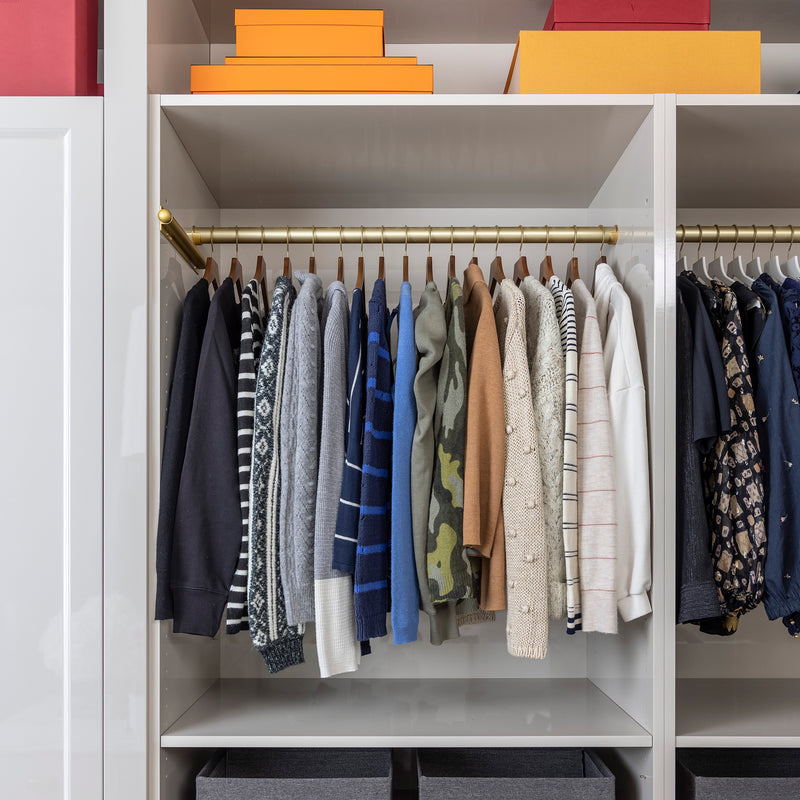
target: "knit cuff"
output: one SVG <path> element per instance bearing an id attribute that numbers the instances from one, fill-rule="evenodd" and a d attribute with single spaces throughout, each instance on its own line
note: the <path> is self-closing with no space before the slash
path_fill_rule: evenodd
<path id="1" fill-rule="evenodd" d="M 611 634 L 616 634 L 618 629 L 617 624 L 617 607 L 616 598 L 614 592 L 598 591 L 587 591 L 585 598 L 582 590 L 582 631 L 587 632 L 597 632 Z"/>
<path id="2" fill-rule="evenodd" d="M 304 663 L 303 644 L 302 636 L 292 636 L 288 638 L 275 640 L 259 650 L 267 666 L 269 673 L 274 674 L 292 666 Z"/>
<path id="3" fill-rule="evenodd" d="M 495 612 L 478 609 L 478 610 L 472 613 L 459 615 L 457 619 L 459 626 L 484 623 L 485 622 L 493 622 L 496 618 Z"/>
<path id="4" fill-rule="evenodd" d="M 547 652 L 547 645 L 532 645 L 524 646 L 508 643 L 507 647 L 509 654 L 516 657 L 541 660 L 546 658 Z"/>
<path id="5" fill-rule="evenodd" d="M 387 613 L 385 610 L 377 613 L 362 615 L 356 614 L 357 635 L 357 639 L 361 642 L 371 639 L 381 638 L 387 635 L 386 619 Z"/>
<path id="6" fill-rule="evenodd" d="M 628 622 L 651 613 L 651 606 L 646 592 L 643 592 L 618 599 L 618 611 L 624 622 Z"/>

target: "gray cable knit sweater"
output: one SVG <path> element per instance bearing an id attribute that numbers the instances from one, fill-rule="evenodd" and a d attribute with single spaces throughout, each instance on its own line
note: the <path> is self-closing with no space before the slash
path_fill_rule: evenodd
<path id="1" fill-rule="evenodd" d="M 288 342 L 281 417 L 281 499 L 280 562 L 284 585 L 288 621 L 290 625 L 297 625 L 314 620 L 314 552 L 316 497 L 319 451 L 320 403 L 322 356 L 320 316 L 322 309 L 322 282 L 316 274 L 297 272 L 296 276 L 301 285 L 292 313 Z"/>

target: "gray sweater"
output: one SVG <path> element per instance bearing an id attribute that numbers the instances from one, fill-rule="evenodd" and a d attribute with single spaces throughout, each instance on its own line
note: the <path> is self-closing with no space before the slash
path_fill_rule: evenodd
<path id="1" fill-rule="evenodd" d="M 345 455 L 347 398 L 348 391 L 347 366 L 348 346 L 348 302 L 344 284 L 337 281 L 328 286 L 323 313 L 323 360 L 320 453 L 316 500 L 314 560 L 316 639 L 321 678 L 356 670 L 360 659 L 360 647 L 356 637 L 352 575 L 332 569 L 333 546 Z"/>
<path id="2" fill-rule="evenodd" d="M 288 625 L 297 625 L 314 620 L 314 552 L 316 497 L 319 453 L 320 403 L 322 356 L 320 316 L 322 309 L 322 286 L 320 278 L 314 274 L 299 272 L 294 274 L 302 286 L 293 308 L 289 334 L 282 403 L 280 436 L 281 488 L 280 565 L 283 576 Z"/>

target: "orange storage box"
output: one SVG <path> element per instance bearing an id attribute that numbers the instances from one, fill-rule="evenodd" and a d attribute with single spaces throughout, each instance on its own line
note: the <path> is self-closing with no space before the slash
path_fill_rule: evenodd
<path id="1" fill-rule="evenodd" d="M 587 93 L 760 93 L 760 31 L 521 31 L 505 87 L 505 93 Z"/>
<path id="2" fill-rule="evenodd" d="M 433 65 L 401 65 L 307 64 L 301 63 L 289 65 L 192 65 L 191 70 L 191 89 L 194 94 L 244 93 L 433 93 Z"/>
<path id="3" fill-rule="evenodd" d="M 329 57 L 349 56 L 378 57 L 384 55 L 383 11 L 375 10 L 295 10 L 273 9 L 237 9 L 235 15 L 237 56 L 252 57 L 266 56 L 279 57 L 299 57 L 306 56 Z"/>
<path id="4" fill-rule="evenodd" d="M 354 56 L 332 57 L 250 57 L 228 56 L 224 59 L 226 65 L 260 65 L 271 66 L 282 65 L 286 66 L 323 65 L 403 65 L 410 66 L 417 65 L 417 57 L 410 56 L 392 57 L 364 57 Z"/>

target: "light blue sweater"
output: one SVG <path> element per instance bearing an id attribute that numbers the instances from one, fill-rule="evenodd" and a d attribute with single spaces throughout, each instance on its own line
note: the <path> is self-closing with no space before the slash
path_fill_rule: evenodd
<path id="1" fill-rule="evenodd" d="M 414 392 L 414 381 L 416 373 L 416 356 L 411 288 L 410 283 L 404 282 L 401 287 L 398 321 L 398 344 L 394 393 L 391 514 L 391 616 L 394 644 L 402 644 L 416 641 L 419 615 L 419 596 L 414 556 L 411 504 L 411 452 L 416 420 L 416 406 Z"/>

